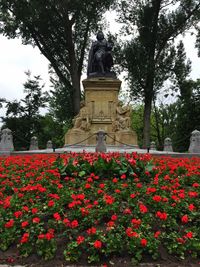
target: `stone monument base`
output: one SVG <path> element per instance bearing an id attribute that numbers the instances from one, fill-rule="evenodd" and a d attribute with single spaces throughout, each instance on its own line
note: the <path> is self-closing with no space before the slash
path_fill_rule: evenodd
<path id="1" fill-rule="evenodd" d="M 130 130 L 123 130 L 125 131 L 120 131 L 116 132 L 115 137 L 115 145 L 122 145 L 122 146 L 126 144 L 131 145 L 138 147 L 137 140 L 137 136 L 135 132 L 136 131 Z"/>
<path id="2" fill-rule="evenodd" d="M 65 145 L 68 144 L 78 144 L 80 142 L 82 143 L 79 144 L 87 144 L 88 144 L 88 140 L 87 139 L 89 136 L 88 132 L 85 132 L 81 130 L 77 129 L 70 129 L 65 135 Z M 82 142 L 80 141 L 82 141 L 84 142 Z"/>
<path id="3" fill-rule="evenodd" d="M 73 119 L 74 127 L 67 132 L 65 136 L 65 146 L 70 145 L 76 144 L 85 145 L 96 145 L 97 141 L 96 133 L 102 130 L 106 133 L 105 140 L 106 144 L 111 145 L 119 145 L 121 143 L 138 147 L 137 146 L 137 137 L 135 132 L 130 128 L 131 122 L 131 106 L 125 106 L 118 100 L 118 96 L 121 84 L 121 81 L 115 78 L 107 77 L 94 77 L 83 81 L 83 85 L 85 90 L 85 99 L 84 103 L 81 103 L 81 108 L 79 114 Z"/>

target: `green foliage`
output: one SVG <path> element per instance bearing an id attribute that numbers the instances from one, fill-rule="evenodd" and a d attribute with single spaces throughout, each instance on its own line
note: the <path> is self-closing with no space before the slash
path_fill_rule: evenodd
<path id="1" fill-rule="evenodd" d="M 124 32 L 132 36 L 130 40 L 125 43 L 122 60 L 121 64 L 128 70 L 128 77 L 130 84 L 133 98 L 141 97 L 144 101 L 144 129 L 143 133 L 144 141 L 144 145 L 148 144 L 150 140 L 150 127 L 151 107 L 153 99 L 155 99 L 157 93 L 161 88 L 163 84 L 167 79 L 172 78 L 176 79 L 187 74 L 190 68 L 190 63 L 184 66 L 181 57 L 185 55 L 182 52 L 184 44 L 180 43 L 176 51 L 174 44 L 174 39 L 180 34 L 182 34 L 191 27 L 199 22 L 199 17 L 200 4 L 198 0 L 186 1 L 153 0 L 135 1 L 122 0 L 119 4 L 119 21 L 124 23 Z M 171 4 L 174 8 L 169 8 Z"/>

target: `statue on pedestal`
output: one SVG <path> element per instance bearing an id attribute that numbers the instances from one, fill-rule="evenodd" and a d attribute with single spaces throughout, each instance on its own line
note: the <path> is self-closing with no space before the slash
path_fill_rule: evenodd
<path id="1" fill-rule="evenodd" d="M 111 52 L 113 45 L 107 41 L 104 37 L 104 36 L 103 32 L 99 31 L 97 35 L 97 41 L 93 42 L 89 53 L 88 66 L 87 73 L 88 77 L 95 77 L 102 76 L 115 77 L 115 76 L 114 72 L 111 72 L 111 68 L 113 65 L 113 60 Z"/>

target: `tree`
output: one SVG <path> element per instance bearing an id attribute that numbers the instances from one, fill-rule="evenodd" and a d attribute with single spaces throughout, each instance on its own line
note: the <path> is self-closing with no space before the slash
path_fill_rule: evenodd
<path id="1" fill-rule="evenodd" d="M 81 94 L 80 89 L 80 79 L 83 67 L 84 59 L 90 33 L 96 30 L 98 23 L 101 19 L 103 14 L 115 0 L 51 0 L 47 1 L 33 0 L 22 0 L 18 1 L 14 0 L 0 0 L 0 32 L 10 38 L 22 37 L 23 44 L 31 44 L 37 46 L 43 55 L 48 59 L 63 85 L 70 95 L 73 108 L 73 115 L 75 115 L 79 112 L 80 106 L 80 98 Z"/>
<path id="2" fill-rule="evenodd" d="M 41 84 L 41 80 L 40 76 L 35 76 L 32 78 L 30 72 L 27 72 L 27 80 L 24 84 L 24 88 L 25 98 L 18 101 L 17 100 L 11 101 L 6 101 L 6 116 L 2 118 L 3 128 L 7 128 L 11 129 L 14 136 L 15 149 L 27 149 L 29 145 L 30 139 L 33 135 L 38 135 L 42 127 L 40 123 L 41 117 L 40 113 L 40 109 L 46 106 L 47 99 L 46 94 L 42 92 L 43 86 Z"/>
<path id="3" fill-rule="evenodd" d="M 143 141 L 144 147 L 148 147 L 150 140 L 150 122 L 152 102 L 155 98 L 158 91 L 166 80 L 172 75 L 173 71 L 175 51 L 173 44 L 176 37 L 181 34 L 194 25 L 196 25 L 199 20 L 200 4 L 199 0 L 153 0 L 135 1 L 121 0 L 119 6 L 119 21 L 124 23 L 124 29 L 126 34 L 130 34 L 134 37 L 128 42 L 127 41 L 124 51 L 124 60 L 122 63 L 128 70 L 129 79 L 133 95 L 142 97 L 144 101 L 144 120 Z"/>

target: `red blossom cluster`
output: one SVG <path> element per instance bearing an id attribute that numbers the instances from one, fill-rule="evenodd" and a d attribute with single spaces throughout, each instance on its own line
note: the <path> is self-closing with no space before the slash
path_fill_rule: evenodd
<path id="1" fill-rule="evenodd" d="M 78 260 L 82 253 L 88 253 L 90 259 L 117 254 L 119 250 L 133 254 L 149 253 L 156 257 L 160 243 L 165 244 L 167 252 L 182 255 L 192 250 L 195 255 L 199 254 L 198 246 L 200 242 L 199 227 L 200 162 L 198 158 L 189 159 L 153 158 L 148 154 L 143 155 L 112 153 L 105 154 L 93 153 L 70 153 L 65 155 L 41 155 L 8 157 L 0 158 L 0 218 L 1 240 L 0 249 L 6 250 L 11 244 L 18 244 L 21 253 L 26 255 L 31 253 L 33 248 L 46 258 L 55 253 L 57 240 L 61 238 L 66 242 L 64 254 L 67 260 Z"/>

